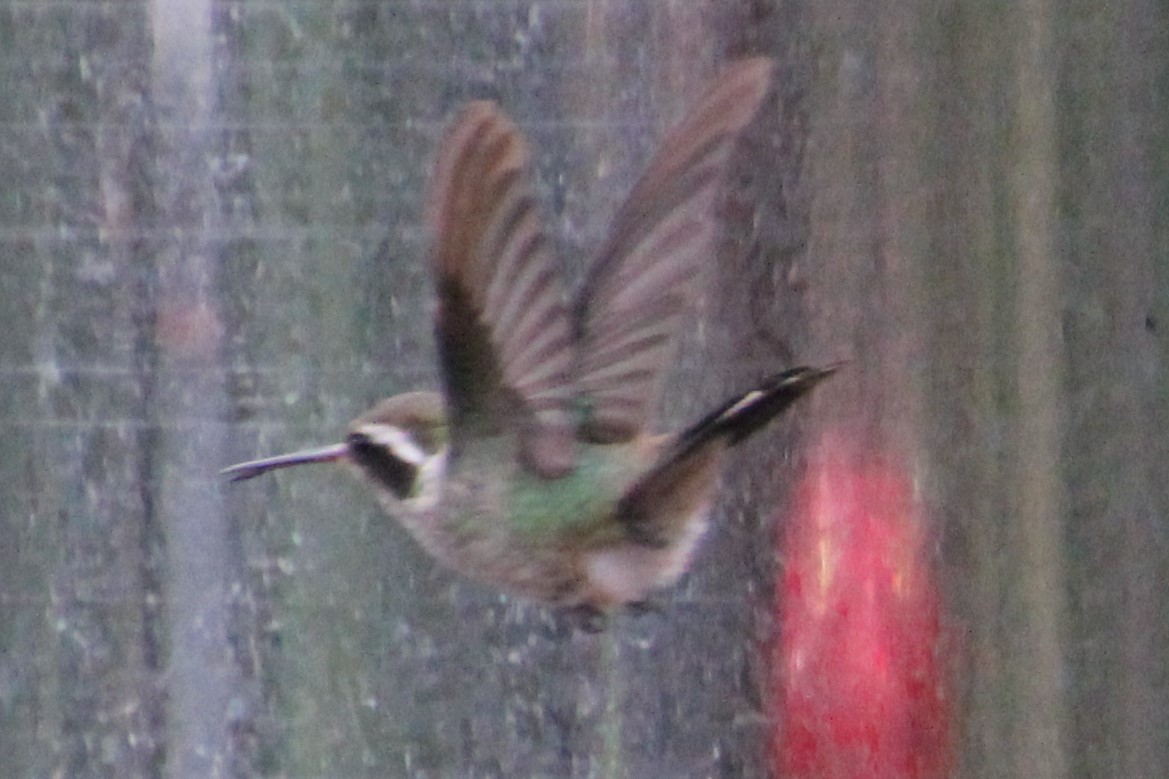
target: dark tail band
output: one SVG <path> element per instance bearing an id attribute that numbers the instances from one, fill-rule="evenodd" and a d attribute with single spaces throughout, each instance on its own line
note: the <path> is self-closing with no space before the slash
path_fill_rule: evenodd
<path id="1" fill-rule="evenodd" d="M 618 504 L 617 514 L 625 523 L 631 537 L 642 545 L 658 548 L 667 546 L 677 529 L 674 516 L 655 513 L 655 509 L 661 498 L 677 488 L 688 471 L 683 462 L 692 456 L 700 455 L 704 447 L 720 441 L 733 446 L 761 428 L 840 367 L 838 363 L 822 368 L 799 367 L 772 376 L 752 390 L 732 399 L 690 427 L 676 438 L 651 469 L 628 490 Z"/>
<path id="2" fill-rule="evenodd" d="M 671 459 L 683 456 L 692 449 L 713 438 L 727 436 L 731 445 L 737 444 L 767 424 L 822 381 L 837 371 L 843 363 L 838 362 L 822 368 L 796 367 L 771 376 L 754 389 L 732 399 L 703 418 L 680 435 L 675 444 Z"/>

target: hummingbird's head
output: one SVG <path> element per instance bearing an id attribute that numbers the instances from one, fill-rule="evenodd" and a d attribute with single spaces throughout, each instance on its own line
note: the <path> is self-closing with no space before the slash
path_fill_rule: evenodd
<path id="1" fill-rule="evenodd" d="M 351 424 L 346 440 L 350 459 L 378 489 L 379 496 L 388 503 L 391 509 L 422 510 L 432 507 L 437 501 L 445 468 L 447 449 L 447 429 L 441 396 L 428 392 L 411 392 L 383 400 Z"/>

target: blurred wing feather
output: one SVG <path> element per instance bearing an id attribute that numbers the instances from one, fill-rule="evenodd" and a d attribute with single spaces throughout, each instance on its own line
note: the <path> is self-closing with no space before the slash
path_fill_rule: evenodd
<path id="1" fill-rule="evenodd" d="M 679 329 L 701 281 L 704 264 L 712 258 L 717 234 L 717 205 L 725 175 L 726 163 L 739 132 L 752 120 L 769 87 L 773 66 L 770 59 L 758 58 L 737 63 L 720 76 L 667 138 L 615 218 L 608 239 L 580 291 L 574 313 L 575 334 L 578 341 L 577 386 L 591 413 L 581 433 L 585 439 L 604 442 L 627 440 L 640 433 L 653 413 L 661 376 L 673 355 Z"/>
<path id="2" fill-rule="evenodd" d="M 472 436 L 513 433 L 518 436 L 520 460 L 545 477 L 559 475 L 571 468 L 573 431 L 568 412 L 573 395 L 571 380 L 573 349 L 566 299 L 533 197 L 527 147 L 517 127 L 491 102 L 472 102 L 453 123 L 442 145 L 428 200 L 428 220 L 434 239 L 433 261 L 439 296 L 436 329 L 453 445 Z"/>

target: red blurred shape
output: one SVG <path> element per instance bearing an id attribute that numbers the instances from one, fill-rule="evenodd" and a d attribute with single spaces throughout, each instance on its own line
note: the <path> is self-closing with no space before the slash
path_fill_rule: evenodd
<path id="1" fill-rule="evenodd" d="M 882 458 L 862 458 L 826 438 L 797 492 L 794 508 L 787 513 L 783 553 L 786 564 L 776 601 L 782 627 L 772 666 L 777 728 L 774 745 L 775 763 L 779 776 L 842 779 L 846 777 L 922 779 L 947 776 L 950 766 L 950 712 L 942 660 L 938 594 L 926 547 L 927 529 L 904 466 Z"/>

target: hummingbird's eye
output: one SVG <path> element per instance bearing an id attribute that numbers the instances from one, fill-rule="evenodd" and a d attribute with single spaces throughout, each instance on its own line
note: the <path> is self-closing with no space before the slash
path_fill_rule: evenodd
<path id="1" fill-rule="evenodd" d="M 392 447 L 374 440 L 371 436 L 361 432 L 353 432 L 348 436 L 347 441 L 351 457 L 372 479 L 387 487 L 399 501 L 410 497 L 418 471 L 417 465 L 399 456 Z"/>

